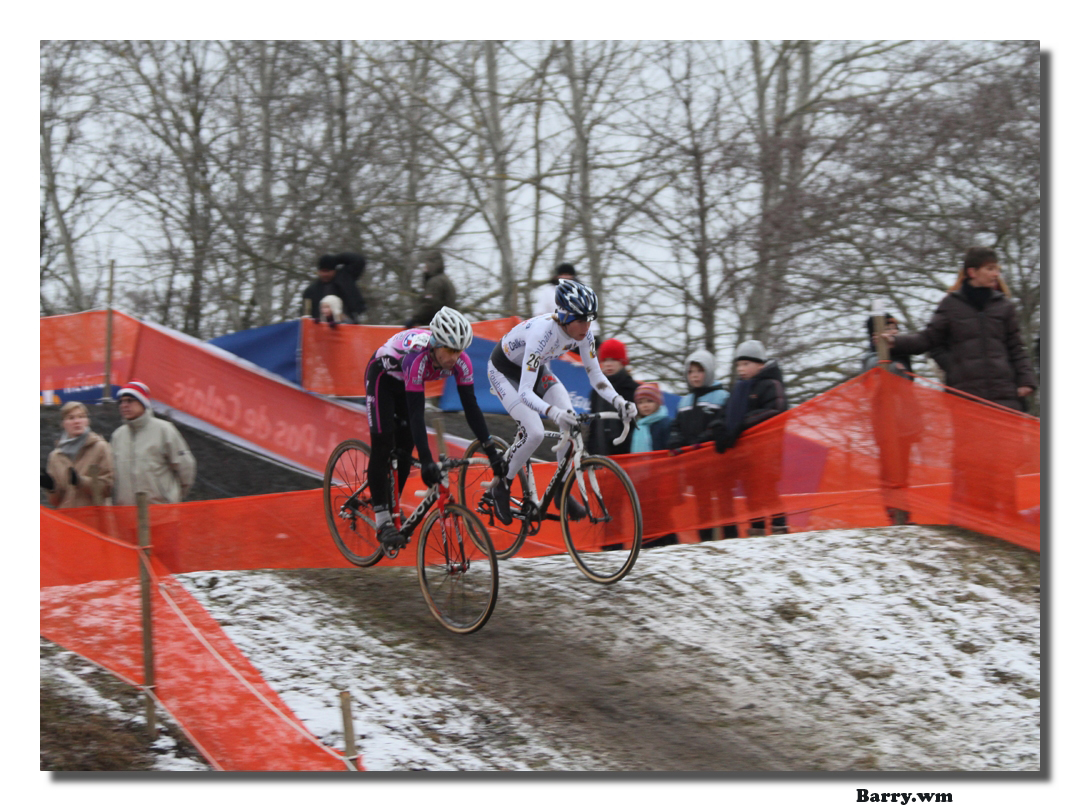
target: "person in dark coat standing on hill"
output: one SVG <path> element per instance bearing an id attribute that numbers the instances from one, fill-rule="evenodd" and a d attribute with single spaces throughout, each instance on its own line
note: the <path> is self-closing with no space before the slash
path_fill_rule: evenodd
<path id="1" fill-rule="evenodd" d="M 617 393 L 628 402 L 634 402 L 634 396 L 639 384 L 628 371 L 629 360 L 625 344 L 619 340 L 610 339 L 600 344 L 597 354 L 601 369 Z M 623 431 L 623 422 L 617 418 L 594 421 L 590 429 L 586 445 L 588 452 L 595 455 L 615 455 L 631 453 L 631 438 L 629 434 L 620 445 L 613 442 Z M 593 390 L 590 395 L 590 409 L 593 413 L 600 411 L 610 411 L 610 406 L 603 397 Z"/>
<path id="2" fill-rule="evenodd" d="M 444 307 L 456 309 L 456 289 L 450 278 L 446 275 L 443 257 L 439 250 L 431 250 L 425 258 L 423 276 L 424 287 L 411 318 L 405 324 L 406 328 L 427 326 L 436 313 Z"/>
<path id="3" fill-rule="evenodd" d="M 1032 393 L 1037 385 L 1030 361 L 1021 341 L 1016 305 L 1007 297 L 1008 288 L 1003 282 L 996 252 L 989 248 L 977 247 L 969 250 L 965 256 L 961 276 L 939 304 L 928 325 L 921 332 L 884 337 L 899 354 L 912 355 L 938 350 L 946 350 L 948 358 L 947 386 L 1016 410 L 1024 410 L 1024 399 Z"/>
<path id="4" fill-rule="evenodd" d="M 321 301 L 324 296 L 334 295 L 341 299 L 344 314 L 349 321 L 355 323 L 366 307 L 351 272 L 338 269 L 346 264 L 339 259 L 339 255 L 327 254 L 320 257 L 317 264 L 317 279 L 306 288 L 302 297 L 301 316 L 309 316 L 319 321 L 321 317 Z"/>
<path id="5" fill-rule="evenodd" d="M 775 359 L 769 359 L 762 343 L 756 340 L 748 340 L 739 345 L 736 351 L 735 364 L 738 380 L 727 403 L 724 422 L 718 427 L 715 442 L 716 450 L 721 453 L 734 446 L 742 432 L 787 410 L 788 406 L 780 367 Z M 780 509 L 779 484 L 782 474 L 783 448 L 783 433 L 771 433 L 763 441 L 761 451 L 753 461 L 754 477 L 743 478 L 747 507 L 755 517 L 750 521 L 750 535 L 767 535 L 766 522 L 770 517 L 772 534 L 787 532 L 786 514 Z"/>
<path id="6" fill-rule="evenodd" d="M 945 350 L 948 358 L 946 384 L 953 389 L 1017 411 L 1025 411 L 1026 399 L 1037 386 L 1031 363 L 1021 341 L 1016 305 L 1007 297 L 1008 289 L 1002 278 L 997 253 L 989 247 L 973 247 L 966 252 L 959 278 L 937 307 L 929 323 L 921 332 L 885 337 L 892 348 L 903 355 Z M 953 424 L 953 454 L 952 521 L 961 525 L 976 520 L 1016 520 L 1015 473 L 1020 454 L 1009 431 L 1001 431 L 988 442 L 984 425 L 957 411 Z"/>
<path id="7" fill-rule="evenodd" d="M 353 323 L 360 323 L 360 315 L 365 312 L 367 308 L 366 301 L 360 288 L 359 281 L 366 267 L 366 259 L 362 254 L 354 252 L 340 252 L 333 257 L 336 263 L 336 278 L 343 284 L 351 284 L 352 290 L 355 294 L 355 312 L 350 317 Z"/>

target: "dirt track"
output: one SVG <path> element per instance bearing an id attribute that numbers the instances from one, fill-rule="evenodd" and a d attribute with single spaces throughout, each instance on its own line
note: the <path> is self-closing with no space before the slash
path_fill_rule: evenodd
<path id="1" fill-rule="evenodd" d="M 412 570 L 371 569 L 360 572 L 347 571 L 295 573 L 348 613 L 362 615 L 371 634 L 389 639 L 399 634 L 424 652 L 424 658 L 446 673 L 509 706 L 571 751 L 589 753 L 611 771 L 767 771 L 799 769 L 804 760 L 785 755 L 789 741 L 758 739 L 749 728 L 733 722 L 741 713 L 716 690 L 714 664 L 688 646 L 663 655 L 679 662 L 678 669 L 662 667 L 660 658 L 648 655 L 650 633 L 640 622 L 625 631 L 639 638 L 619 646 L 621 655 L 612 655 L 612 639 L 599 637 L 590 627 L 590 617 L 604 610 L 604 587 L 582 582 L 582 589 L 591 590 L 595 599 L 585 603 L 534 580 L 526 590 L 509 563 L 499 567 L 505 584 L 496 615 L 478 635 L 452 637 L 434 623 L 420 597 Z"/>

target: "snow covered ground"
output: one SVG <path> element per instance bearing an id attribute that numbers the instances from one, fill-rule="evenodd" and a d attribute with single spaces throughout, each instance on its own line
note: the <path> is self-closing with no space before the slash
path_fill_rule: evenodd
<path id="1" fill-rule="evenodd" d="M 958 807 L 1010 808 L 1049 789 L 1049 781 L 963 781 L 955 778 L 1035 774 L 1040 768 L 1041 709 L 1039 556 L 949 528 L 912 527 L 819 532 L 644 550 L 630 577 L 609 589 L 587 582 L 565 556 L 501 562 L 499 603 L 489 625 L 469 638 L 447 634 L 428 615 L 410 568 L 296 572 L 200 572 L 181 578 L 315 735 L 336 749 L 344 746 L 338 689 L 351 691 L 358 744 L 367 770 L 380 771 L 567 773 L 714 772 L 704 781 L 541 781 L 528 787 L 483 781 L 450 798 L 429 780 L 364 782 L 365 802 L 429 800 L 459 805 L 508 800 L 531 807 L 598 802 L 654 810 L 675 800 L 702 805 L 835 808 L 856 802 L 856 790 L 951 792 Z M 88 705 L 123 715 L 82 676 L 93 666 L 54 646 L 42 645 L 41 670 Z M 357 788 L 326 780 L 295 785 L 221 785 L 218 789 L 274 801 L 348 801 Z M 169 740 L 155 744 L 160 771 L 186 771 L 199 765 L 170 754 Z M 189 808 L 189 792 L 152 796 L 159 807 Z M 1044 808 L 1064 808 L 1056 795 Z"/>
<path id="2" fill-rule="evenodd" d="M 645 550 L 629 578 L 608 590 L 587 582 L 565 557 L 503 562 L 499 603 L 487 627 L 465 644 L 483 648 L 485 636 L 500 644 L 500 625 L 529 620 L 564 636 L 564 668 L 575 669 L 586 656 L 610 657 L 621 670 L 694 674 L 695 700 L 713 722 L 745 733 L 746 759 L 734 763 L 736 770 L 1026 771 L 1040 768 L 1040 613 L 1036 556 L 987 546 L 982 540 L 950 531 L 914 527 L 850 531 L 829 531 Z M 310 729 L 331 747 L 345 746 L 336 687 L 350 690 L 364 764 L 370 770 L 618 770 L 650 768 L 622 747 L 598 751 L 586 735 L 567 735 L 565 718 L 544 716 L 515 694 L 512 702 L 478 684 L 438 647 L 410 637 L 409 629 L 349 622 L 340 601 L 283 572 L 207 572 L 182 578 Z M 411 570 L 366 571 L 354 575 L 414 579 Z"/>

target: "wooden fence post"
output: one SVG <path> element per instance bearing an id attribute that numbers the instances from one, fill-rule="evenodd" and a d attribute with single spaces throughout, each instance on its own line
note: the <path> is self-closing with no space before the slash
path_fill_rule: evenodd
<path id="1" fill-rule="evenodd" d="M 351 710 L 351 697 L 349 692 L 345 690 L 339 692 L 343 719 L 343 726 L 345 742 L 346 765 L 352 770 L 357 770 L 356 762 L 358 755 L 356 750 L 353 723 L 353 718 Z"/>
<path id="2" fill-rule="evenodd" d="M 147 729 L 151 742 L 156 738 L 156 709 L 154 700 L 155 678 L 152 615 L 151 580 L 149 568 L 149 558 L 151 550 L 148 502 L 148 494 L 143 491 L 137 491 L 136 496 L 138 523 L 138 545 L 142 554 L 139 558 L 144 674 L 143 692 L 147 721 Z"/>
<path id="3" fill-rule="evenodd" d="M 104 500 L 101 494 L 103 485 L 100 479 L 100 467 L 96 463 L 90 465 L 88 472 L 90 476 L 90 485 L 92 501 L 92 506 L 101 506 Z"/>
<path id="4" fill-rule="evenodd" d="M 883 336 L 879 338 L 875 338 L 875 342 L 879 363 L 887 363 L 890 359 L 890 346 L 888 342 L 884 337 L 886 306 L 885 301 L 881 299 L 876 299 L 872 305 L 872 322 L 875 336 Z"/>
<path id="5" fill-rule="evenodd" d="M 113 317 L 112 303 L 115 260 L 110 260 L 109 269 L 109 278 L 107 300 L 105 353 L 104 364 L 104 379 L 102 391 L 102 402 L 111 402 L 111 367 L 112 351 Z"/>

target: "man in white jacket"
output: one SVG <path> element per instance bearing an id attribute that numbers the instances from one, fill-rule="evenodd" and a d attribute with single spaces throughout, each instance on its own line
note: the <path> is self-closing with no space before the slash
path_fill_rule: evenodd
<path id="1" fill-rule="evenodd" d="M 130 381 L 118 393 L 119 410 L 124 422 L 113 434 L 111 440 L 115 471 L 113 501 L 114 505 L 134 505 L 137 491 L 146 491 L 150 503 L 179 503 L 186 495 L 195 481 L 196 463 L 186 442 L 173 423 L 155 417 L 150 406 L 150 393 L 147 385 L 139 381 Z"/>

